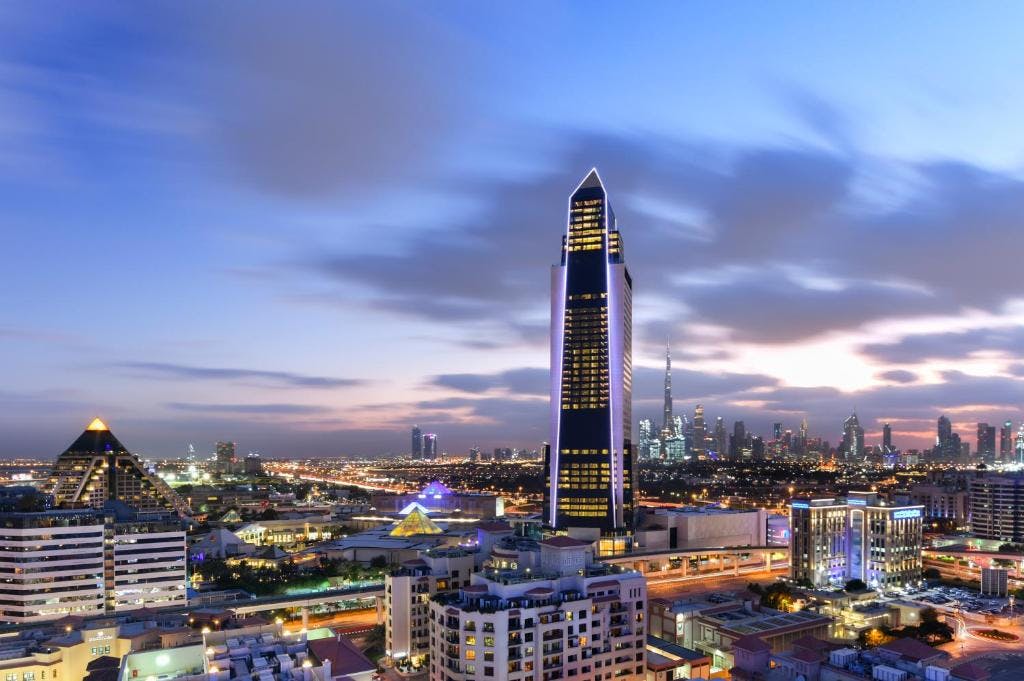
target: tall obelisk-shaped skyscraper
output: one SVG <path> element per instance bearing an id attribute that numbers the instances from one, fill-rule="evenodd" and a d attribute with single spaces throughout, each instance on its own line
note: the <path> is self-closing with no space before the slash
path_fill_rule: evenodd
<path id="1" fill-rule="evenodd" d="M 632 282 L 624 261 L 621 238 L 604 187 L 596 170 L 592 170 L 570 196 L 566 234 L 562 238 L 561 263 L 552 268 L 551 343 L 551 441 L 547 451 L 547 486 L 545 498 L 545 519 L 548 524 L 583 540 L 600 540 L 599 553 L 606 554 L 625 550 L 634 523 L 636 474 L 631 436 L 632 326 Z"/>

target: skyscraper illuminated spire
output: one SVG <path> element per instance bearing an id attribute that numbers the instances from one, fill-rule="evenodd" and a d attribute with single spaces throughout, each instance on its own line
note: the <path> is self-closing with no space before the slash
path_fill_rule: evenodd
<path id="1" fill-rule="evenodd" d="M 664 385 L 663 427 L 662 432 L 671 435 L 679 435 L 675 431 L 673 419 L 673 415 L 671 375 L 671 363 L 670 344 L 667 340 L 666 345 L 666 369 Z"/>
<path id="2" fill-rule="evenodd" d="M 607 538 L 625 536 L 634 524 L 635 463 L 631 436 L 631 378 L 632 281 L 624 263 L 622 243 L 602 181 L 594 168 L 570 195 L 567 230 L 562 238 L 561 263 L 552 268 L 551 346 L 551 441 L 546 451 L 548 481 L 545 497 L 545 520 L 551 525 L 581 539 L 602 539 L 600 550 L 616 551 L 620 540 Z"/>

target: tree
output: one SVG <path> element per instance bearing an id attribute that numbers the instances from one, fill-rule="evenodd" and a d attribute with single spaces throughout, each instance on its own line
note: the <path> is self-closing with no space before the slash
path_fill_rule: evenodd
<path id="1" fill-rule="evenodd" d="M 858 592 L 867 590 L 867 585 L 863 580 L 856 578 L 847 581 L 844 588 L 845 592 Z"/>
<path id="2" fill-rule="evenodd" d="M 916 627 L 917 631 L 916 638 L 930 645 L 937 645 L 951 641 L 954 633 L 952 628 L 947 623 L 940 621 L 937 611 L 933 608 L 927 608 L 921 612 L 921 619 L 920 624 Z"/>
<path id="3" fill-rule="evenodd" d="M 924 570 L 923 575 L 924 579 L 941 579 L 941 574 L 937 568 L 931 567 Z"/>
<path id="4" fill-rule="evenodd" d="M 388 564 L 385 556 L 381 555 L 382 556 L 377 556 L 372 559 L 369 564 L 371 568 L 380 569 L 386 568 Z"/>
<path id="5" fill-rule="evenodd" d="M 278 520 L 279 516 L 278 512 L 273 508 L 267 508 L 260 514 L 259 519 L 264 520 Z"/>
<path id="6" fill-rule="evenodd" d="M 761 606 L 787 612 L 791 611 L 794 599 L 792 591 L 786 583 L 780 581 L 772 584 L 762 591 L 760 602 Z"/>
<path id="7" fill-rule="evenodd" d="M 862 631 L 858 636 L 858 643 L 865 648 L 873 648 L 889 642 L 895 639 L 891 629 L 883 624 L 883 626 Z"/>

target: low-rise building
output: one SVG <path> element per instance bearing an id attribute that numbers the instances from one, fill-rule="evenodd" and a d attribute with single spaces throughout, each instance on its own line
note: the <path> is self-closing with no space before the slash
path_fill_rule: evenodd
<path id="1" fill-rule="evenodd" d="M 869 492 L 852 492 L 845 498 L 797 498 L 790 503 L 791 551 L 791 577 L 795 580 L 809 583 L 815 587 L 838 586 L 851 579 L 860 579 L 873 588 L 900 586 L 920 581 L 922 572 L 922 557 L 923 506 L 917 505 L 892 505 L 881 500 L 877 494 Z"/>
<path id="2" fill-rule="evenodd" d="M 715 506 L 687 507 L 676 508 L 645 508 L 636 535 L 638 550 L 645 551 L 715 547 L 764 546 L 768 544 L 768 513 L 762 509 L 746 510 L 736 510 Z"/>
<path id="3" fill-rule="evenodd" d="M 285 635 L 280 625 L 260 625 L 204 633 L 201 643 L 128 654 L 121 661 L 119 681 L 136 681 L 148 679 L 176 679 L 180 681 L 225 681 L 250 678 L 268 681 L 371 681 L 377 667 L 348 641 L 325 627 L 293 635 Z"/>

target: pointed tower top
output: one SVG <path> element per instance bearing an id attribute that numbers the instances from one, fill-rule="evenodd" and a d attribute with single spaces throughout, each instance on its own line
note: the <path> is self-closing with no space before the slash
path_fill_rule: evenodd
<path id="1" fill-rule="evenodd" d="M 94 418 L 94 420 L 87 426 L 86 431 L 109 431 L 109 429 L 105 423 L 99 418 Z"/>
<path id="2" fill-rule="evenodd" d="M 591 169 L 574 191 L 574 193 L 582 189 L 600 188 L 603 189 L 603 183 L 601 180 L 596 167 Z"/>

